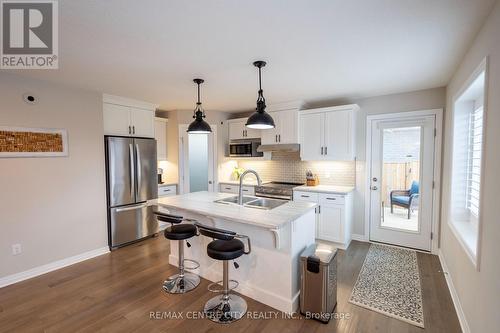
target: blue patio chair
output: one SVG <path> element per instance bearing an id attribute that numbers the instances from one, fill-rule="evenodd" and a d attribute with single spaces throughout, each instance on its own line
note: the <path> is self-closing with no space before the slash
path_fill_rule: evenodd
<path id="1" fill-rule="evenodd" d="M 413 181 L 409 190 L 394 190 L 390 192 L 391 208 L 391 213 L 393 213 L 393 207 L 394 205 L 402 207 L 408 209 L 408 219 L 410 219 L 411 213 L 414 207 L 418 204 L 419 192 L 419 181 Z"/>

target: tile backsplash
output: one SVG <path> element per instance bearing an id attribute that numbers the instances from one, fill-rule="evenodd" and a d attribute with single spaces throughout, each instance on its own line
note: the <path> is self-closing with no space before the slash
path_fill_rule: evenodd
<path id="1" fill-rule="evenodd" d="M 298 153 L 278 153 L 274 152 L 271 160 L 237 160 L 238 166 L 247 169 L 252 169 L 258 172 L 262 179 L 268 181 L 282 181 L 302 183 L 306 183 L 306 171 L 310 170 L 319 177 L 320 184 L 328 185 L 349 186 L 355 186 L 355 182 L 356 174 L 354 161 L 316 161 L 312 162 L 306 161 L 301 161 Z"/>

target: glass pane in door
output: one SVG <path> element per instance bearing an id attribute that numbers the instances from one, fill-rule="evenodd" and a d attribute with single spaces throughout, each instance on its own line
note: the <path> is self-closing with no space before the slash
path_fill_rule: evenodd
<path id="1" fill-rule="evenodd" d="M 419 209 L 420 187 L 421 151 L 421 143 L 422 129 L 419 125 L 414 127 L 384 128 L 382 132 L 382 170 L 381 193 L 381 219 L 380 227 L 385 228 L 396 229 L 401 231 L 414 232 L 419 232 Z"/>
<path id="2" fill-rule="evenodd" d="M 208 157 L 208 135 L 204 134 L 189 134 L 189 187 L 190 187 L 189 192 L 206 191 L 208 190 L 208 168 L 209 164 Z"/>

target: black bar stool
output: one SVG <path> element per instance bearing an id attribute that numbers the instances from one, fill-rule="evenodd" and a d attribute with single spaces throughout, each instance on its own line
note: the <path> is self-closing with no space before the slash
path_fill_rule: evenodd
<path id="1" fill-rule="evenodd" d="M 230 292 L 238 286 L 238 282 L 234 280 L 229 280 L 229 275 L 228 262 L 251 252 L 251 245 L 249 237 L 244 235 L 240 235 L 234 232 L 206 226 L 198 223 L 195 223 L 200 233 L 205 236 L 215 239 L 207 245 L 207 252 L 208 256 L 214 259 L 223 261 L 223 280 L 212 283 L 208 287 L 209 291 L 216 292 L 221 292 L 221 294 L 212 298 L 205 304 L 204 311 L 209 319 L 215 322 L 226 324 L 231 323 L 243 317 L 247 309 L 247 303 L 243 298 Z M 249 250 L 245 251 L 245 244 L 239 239 L 246 239 Z M 222 289 L 215 289 L 216 285 L 222 284 Z M 234 264 L 235 268 L 239 267 L 236 262 Z M 231 288 L 229 285 L 230 282 L 234 284 Z"/>
<path id="2" fill-rule="evenodd" d="M 199 263 L 193 260 L 184 258 L 184 241 L 190 238 L 198 235 L 196 226 L 189 223 L 180 223 L 184 220 L 182 216 L 172 215 L 157 211 L 153 211 L 159 221 L 171 223 L 171 226 L 165 229 L 164 234 L 165 238 L 178 241 L 178 263 L 179 273 L 167 278 L 163 284 L 163 291 L 176 294 L 180 293 L 184 293 L 192 290 L 198 286 L 200 282 L 199 276 L 189 272 L 185 272 L 185 270 L 193 270 L 199 268 Z M 186 267 L 184 262 L 189 262 L 195 265 L 191 267 Z M 186 241 L 188 247 L 192 246 Z"/>

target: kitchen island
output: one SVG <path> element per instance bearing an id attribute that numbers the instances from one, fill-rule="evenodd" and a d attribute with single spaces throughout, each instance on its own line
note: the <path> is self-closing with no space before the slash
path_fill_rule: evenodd
<path id="1" fill-rule="evenodd" d="M 316 204 L 307 202 L 289 202 L 270 210 L 253 208 L 231 204 L 218 203 L 214 201 L 234 196 L 229 193 L 197 192 L 171 197 L 161 198 L 150 203 L 158 205 L 159 210 L 194 220 L 206 225 L 233 231 L 251 237 L 252 252 L 235 260 L 239 265 L 238 269 L 230 265 L 230 278 L 238 281 L 239 285 L 236 291 L 272 307 L 285 312 L 297 311 L 300 285 L 299 258 L 301 251 L 315 241 L 315 210 Z M 185 247 L 185 257 L 199 262 L 201 267 L 193 272 L 211 281 L 218 281 L 222 279 L 222 262 L 207 257 L 206 248 L 212 239 L 202 236 L 189 239 L 191 247 Z M 177 267 L 177 241 L 171 241 L 169 263 Z"/>

